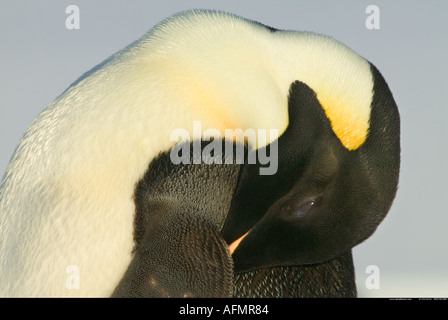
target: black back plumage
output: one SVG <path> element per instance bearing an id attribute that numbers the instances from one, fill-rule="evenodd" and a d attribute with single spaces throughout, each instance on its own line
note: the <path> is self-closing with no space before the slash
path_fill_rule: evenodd
<path id="1" fill-rule="evenodd" d="M 313 265 L 265 268 L 242 273 L 235 275 L 234 288 L 234 297 L 241 298 L 346 298 L 353 298 L 357 296 L 357 290 L 355 280 L 355 273 L 351 251 L 327 262 Z"/>
<path id="2" fill-rule="evenodd" d="M 162 154 L 151 163 L 143 179 L 138 183 L 135 193 L 136 212 L 134 228 L 134 236 L 135 242 L 134 257 L 124 277 L 114 292 L 114 296 L 163 297 L 227 297 L 232 295 L 233 285 L 233 262 L 228 252 L 227 245 L 220 235 L 220 230 L 225 220 L 238 178 L 239 165 L 200 164 L 173 164 L 168 151 Z M 191 143 L 191 163 L 197 152 Z"/>

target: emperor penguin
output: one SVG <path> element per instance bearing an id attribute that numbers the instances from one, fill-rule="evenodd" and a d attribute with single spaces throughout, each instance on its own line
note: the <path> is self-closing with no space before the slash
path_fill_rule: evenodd
<path id="1" fill-rule="evenodd" d="M 21 140 L 9 164 L 0 188 L 0 296 L 81 296 L 218 297 L 273 296 L 356 296 L 351 249 L 372 235 L 391 207 L 398 185 L 400 158 L 400 118 L 394 98 L 382 75 L 373 64 L 333 38 L 315 33 L 280 30 L 228 13 L 205 10 L 191 10 L 173 15 L 155 26 L 139 39 L 81 76 L 34 120 Z M 203 151 L 211 140 L 193 128 L 199 121 L 203 130 L 214 130 L 214 141 L 236 147 L 243 146 L 247 156 L 271 152 L 278 159 L 275 174 L 260 174 L 267 164 L 259 161 L 236 163 L 174 163 L 171 154 L 180 142 L 172 138 L 172 133 L 181 128 L 188 137 L 184 143 L 193 148 L 198 140 Z M 227 138 L 225 130 L 269 132 L 264 139 L 252 139 L 239 133 Z"/>

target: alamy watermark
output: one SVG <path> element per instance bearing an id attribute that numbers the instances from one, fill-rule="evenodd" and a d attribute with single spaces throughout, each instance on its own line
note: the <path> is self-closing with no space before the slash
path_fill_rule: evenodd
<path id="1" fill-rule="evenodd" d="M 65 283 L 66 288 L 69 290 L 76 290 L 80 289 L 80 271 L 78 266 L 76 265 L 68 265 L 65 270 L 65 272 L 67 275 Z"/>
<path id="2" fill-rule="evenodd" d="M 203 148 L 200 140 L 192 138 L 188 130 L 180 128 L 173 131 L 170 136 L 170 141 L 179 142 L 170 150 L 170 158 L 173 164 L 241 164 L 245 163 L 245 148 L 243 143 L 238 143 L 234 145 L 233 141 L 238 137 L 243 140 L 247 139 L 250 145 L 258 145 L 263 146 L 267 145 L 268 137 L 266 129 L 247 129 L 244 131 L 241 129 L 225 129 L 224 136 L 224 148 L 222 141 L 222 133 L 216 129 L 207 129 L 202 132 L 202 126 L 200 121 L 193 121 L 193 137 L 202 137 L 202 141 L 211 141 Z M 278 168 L 278 143 L 275 139 L 273 142 L 269 143 L 269 147 L 262 147 L 256 150 L 249 150 L 247 154 L 247 163 L 252 164 L 258 163 L 262 165 L 259 170 L 260 175 L 272 175 L 276 173 Z M 278 129 L 269 129 L 269 137 L 278 137 Z M 193 154 L 190 154 L 191 146 L 188 142 L 192 143 Z"/>
<path id="3" fill-rule="evenodd" d="M 380 10 L 378 6 L 374 5 L 370 5 L 366 7 L 365 13 L 370 15 L 366 18 L 365 23 L 365 25 L 368 30 L 379 29 L 380 29 Z"/>
<path id="4" fill-rule="evenodd" d="M 366 288 L 370 290 L 375 289 L 380 289 L 380 270 L 378 266 L 374 265 L 370 265 L 366 267 L 366 269 L 365 273 L 370 275 L 365 279 L 365 284 Z"/>
<path id="5" fill-rule="evenodd" d="M 80 29 L 80 11 L 78 6 L 74 5 L 70 5 L 66 7 L 65 14 L 69 14 L 66 19 L 65 24 L 65 25 L 68 30 L 79 29 Z"/>
<path id="6" fill-rule="evenodd" d="M 76 5 L 70 5 L 66 7 L 65 13 L 68 14 L 65 21 L 65 25 L 68 30 L 76 30 L 80 29 L 80 8 Z M 370 5 L 365 8 L 365 13 L 370 15 L 368 15 L 365 21 L 365 27 L 370 30 L 380 29 L 380 10 L 378 6 L 374 5 Z"/>

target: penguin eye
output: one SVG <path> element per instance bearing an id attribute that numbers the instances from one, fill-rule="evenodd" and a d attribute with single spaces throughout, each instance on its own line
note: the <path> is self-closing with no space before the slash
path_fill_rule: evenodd
<path id="1" fill-rule="evenodd" d="M 306 215 L 313 207 L 315 203 L 315 201 L 313 200 L 308 200 L 310 201 L 306 201 L 301 204 L 295 213 L 296 216 L 298 217 L 302 217 Z"/>

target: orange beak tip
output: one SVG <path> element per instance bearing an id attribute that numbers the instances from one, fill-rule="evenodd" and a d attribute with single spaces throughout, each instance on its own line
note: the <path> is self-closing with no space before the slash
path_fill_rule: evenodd
<path id="1" fill-rule="evenodd" d="M 250 231 L 249 231 L 244 234 L 244 235 L 237 239 L 229 245 L 230 254 L 232 255 L 243 239 L 248 235 Z"/>

